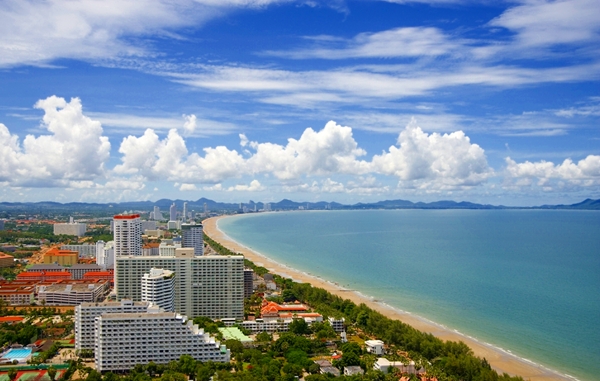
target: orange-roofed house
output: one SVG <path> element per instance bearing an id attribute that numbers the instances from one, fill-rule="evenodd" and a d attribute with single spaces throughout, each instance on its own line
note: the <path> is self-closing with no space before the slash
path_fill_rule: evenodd
<path id="1" fill-rule="evenodd" d="M 69 250 L 61 250 L 55 247 L 46 252 L 44 256 L 44 263 L 46 264 L 57 263 L 63 266 L 72 266 L 77 264 L 78 258 L 78 252 Z"/>
<path id="2" fill-rule="evenodd" d="M 272 301 L 268 301 L 264 300 L 261 309 L 261 317 L 268 317 L 279 316 L 280 313 L 302 313 L 307 311 L 309 309 L 305 305 L 301 304 L 281 305 L 276 303 Z"/>

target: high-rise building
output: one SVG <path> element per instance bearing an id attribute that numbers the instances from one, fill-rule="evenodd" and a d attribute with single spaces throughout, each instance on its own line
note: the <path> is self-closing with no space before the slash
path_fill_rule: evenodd
<path id="1" fill-rule="evenodd" d="M 204 213 L 207 214 L 208 214 L 208 207 L 207 203 L 204 203 L 203 205 Z"/>
<path id="2" fill-rule="evenodd" d="M 243 318 L 243 278 L 244 256 L 195 256 L 192 248 L 181 248 L 176 250 L 175 256 L 170 257 L 158 256 L 137 256 L 115 257 L 115 288 L 118 300 L 124 299 L 141 300 L 141 278 L 153 268 L 161 268 L 175 272 L 175 311 L 191 317 L 202 316 L 213 318 Z"/>
<path id="3" fill-rule="evenodd" d="M 109 313 L 100 315 L 96 320 L 95 343 L 95 362 L 96 368 L 99 372 L 112 371 L 125 371 L 130 370 L 137 364 L 147 364 L 151 362 L 158 364 L 166 364 L 172 361 L 178 361 L 182 354 L 189 355 L 198 361 L 230 362 L 230 351 L 223 345 L 216 341 L 185 317 L 175 313 L 162 312 L 160 313 L 137 313 L 133 314 Z"/>
<path id="4" fill-rule="evenodd" d="M 114 241 L 110 241 L 106 243 L 100 239 L 96 244 L 96 264 L 100 266 L 103 270 L 114 267 Z"/>
<path id="5" fill-rule="evenodd" d="M 95 343 L 95 319 L 104 313 L 146 313 L 150 309 L 154 308 L 155 312 L 160 312 L 158 306 L 152 307 L 151 303 L 145 302 L 135 302 L 125 299 L 118 302 L 88 303 L 90 302 L 83 303 L 75 307 L 75 312 L 74 316 L 75 346 L 75 350 L 88 349 L 93 350 Z"/>
<path id="6" fill-rule="evenodd" d="M 162 214 L 159 207 L 158 206 L 154 206 L 153 214 L 153 218 L 155 221 L 159 221 L 163 219 L 162 216 Z"/>
<path id="7" fill-rule="evenodd" d="M 139 256 L 142 254 L 141 227 L 140 214 L 132 214 L 130 215 L 117 215 L 113 217 L 114 229 L 114 251 L 115 257 L 122 256 Z"/>
<path id="8" fill-rule="evenodd" d="M 184 202 L 183 205 L 183 212 L 182 221 L 185 222 L 188 220 L 187 213 L 188 215 L 188 211 L 187 207 L 188 203 L 186 202 Z"/>
<path id="9" fill-rule="evenodd" d="M 175 203 L 173 203 L 170 208 L 170 216 L 169 220 L 172 221 L 176 221 L 177 219 L 177 209 Z"/>
<path id="10" fill-rule="evenodd" d="M 204 245 L 203 238 L 203 224 L 181 224 L 182 236 L 182 247 L 187 248 L 194 248 L 194 255 L 199 256 L 203 256 L 203 249 Z"/>
<path id="11" fill-rule="evenodd" d="M 248 298 L 252 296 L 253 292 L 254 271 L 251 269 L 244 269 L 244 298 Z"/>
<path id="12" fill-rule="evenodd" d="M 175 294 L 175 275 L 173 271 L 165 270 L 163 269 L 151 268 L 149 272 L 143 275 L 141 282 L 141 298 L 143 302 L 149 302 L 157 305 L 165 311 L 168 312 L 174 312 Z"/>

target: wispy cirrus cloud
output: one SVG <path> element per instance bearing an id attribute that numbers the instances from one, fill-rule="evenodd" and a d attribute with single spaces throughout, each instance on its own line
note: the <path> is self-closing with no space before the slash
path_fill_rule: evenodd
<path id="1" fill-rule="evenodd" d="M 68 58 L 94 61 L 118 57 L 143 56 L 153 56 L 157 54 L 147 38 L 158 37 L 183 38 L 177 34 L 180 28 L 201 26 L 207 21 L 220 16 L 235 8 L 260 8 L 270 4 L 286 2 L 286 0 L 181 0 L 174 1 L 158 0 L 110 0 L 101 2 L 90 0 L 39 2 L 31 0 L 8 0 L 0 3 L 0 33 L 2 37 L 0 44 L 0 67 L 7 67 L 19 65 L 32 65 L 45 66 L 52 65 L 52 61 L 59 58 Z"/>

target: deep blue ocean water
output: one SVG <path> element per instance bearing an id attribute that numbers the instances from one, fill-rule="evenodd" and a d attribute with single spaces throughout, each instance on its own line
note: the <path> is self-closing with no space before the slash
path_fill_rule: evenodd
<path id="1" fill-rule="evenodd" d="M 365 211 L 281 212 L 246 215 L 219 220 L 219 226 L 228 236 L 278 262 L 358 291 L 399 309 L 421 316 L 455 330 L 581 380 L 600 380 L 600 212 L 587 211 L 515 210 L 375 210 Z"/>

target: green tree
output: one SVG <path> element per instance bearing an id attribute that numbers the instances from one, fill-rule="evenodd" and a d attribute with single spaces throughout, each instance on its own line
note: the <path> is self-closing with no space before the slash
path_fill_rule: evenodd
<path id="1" fill-rule="evenodd" d="M 85 379 L 87 381 L 102 381 L 102 376 L 100 373 L 93 369 L 92 368 Z"/>
<path id="2" fill-rule="evenodd" d="M 8 377 L 10 381 L 14 381 L 16 378 L 18 373 L 16 369 L 12 368 L 8 370 Z"/>
<path id="3" fill-rule="evenodd" d="M 55 369 L 53 366 L 50 366 L 47 370 L 48 377 L 49 377 L 51 381 L 54 381 L 57 373 L 56 367 Z"/>
<path id="4" fill-rule="evenodd" d="M 311 332 L 310 328 L 304 319 L 300 318 L 296 318 L 298 319 L 293 319 L 293 320 L 289 325 L 289 331 L 297 335 L 305 335 L 310 333 Z"/>
<path id="5" fill-rule="evenodd" d="M 272 335 L 265 331 L 261 332 L 256 335 L 256 341 L 261 342 L 268 342 L 272 341 Z"/>

